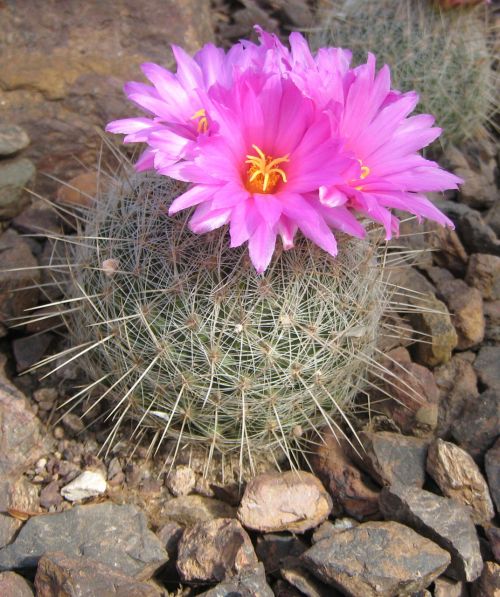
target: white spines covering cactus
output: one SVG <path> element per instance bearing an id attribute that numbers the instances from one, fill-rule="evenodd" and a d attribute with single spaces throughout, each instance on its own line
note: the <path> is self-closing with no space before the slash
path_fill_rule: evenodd
<path id="1" fill-rule="evenodd" d="M 150 430 L 152 446 L 169 445 L 175 454 L 187 445 L 206 451 L 207 471 L 215 457 L 231 460 L 240 471 L 254 472 L 263 458 L 296 464 L 310 442 L 317 442 L 319 430 L 329 427 L 339 436 L 350 424 L 354 398 L 363 385 L 373 360 L 380 319 L 389 298 L 384 276 L 383 251 L 375 242 L 339 237 L 339 257 L 333 258 L 304 238 L 291 250 L 276 253 L 265 275 L 257 275 L 244 249 L 229 249 L 227 233 L 219 231 L 199 236 L 188 231 L 186 215 L 167 217 L 168 207 L 183 185 L 164 176 L 131 174 L 116 178 L 86 211 L 79 237 L 67 237 L 69 277 L 63 286 L 70 312 L 66 316 L 72 345 L 64 354 L 71 362 L 78 356 L 91 385 L 77 393 L 74 400 L 90 394 L 96 403 L 104 397 L 110 405 L 108 415 L 117 423 L 107 439 L 111 445 L 122 422 L 133 419 L 136 431 Z"/>
<path id="2" fill-rule="evenodd" d="M 333 0 L 324 16 L 325 25 L 311 36 L 311 46 L 318 47 L 332 45 L 352 49 L 354 64 L 365 62 L 368 51 L 376 54 L 378 65 L 389 64 L 394 88 L 404 91 L 417 89 L 420 95 L 419 112 L 433 114 L 438 125 L 444 129 L 440 143 L 459 143 L 473 136 L 492 119 L 496 109 L 497 77 L 491 67 L 492 59 L 488 37 L 491 27 L 488 23 L 485 6 L 459 8 L 443 12 L 432 0 Z"/>

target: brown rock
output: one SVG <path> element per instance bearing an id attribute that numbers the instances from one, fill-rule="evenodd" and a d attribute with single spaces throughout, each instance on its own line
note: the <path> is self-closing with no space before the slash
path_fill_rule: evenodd
<path id="1" fill-rule="evenodd" d="M 267 473 L 257 476 L 247 484 L 238 512 L 238 518 L 245 527 L 264 532 L 276 532 L 286 530 L 298 533 L 302 533 L 317 526 L 327 518 L 332 509 L 332 500 L 319 480 L 310 473 L 301 471 L 288 471 L 283 473 Z"/>
<path id="2" fill-rule="evenodd" d="M 6 512 L 10 510 L 17 510 L 23 512 L 39 512 L 39 503 L 38 490 L 36 486 L 29 482 L 27 478 L 23 476 L 15 477 L 12 476 L 8 477 L 0 475 L 0 512 Z"/>
<path id="3" fill-rule="evenodd" d="M 330 538 L 320 541 L 311 547 L 301 558 L 308 569 L 325 582 L 341 590 L 343 594 L 360 597 L 408 595 L 423 589 L 445 570 L 450 561 L 449 554 L 432 542 L 422 537 L 406 526 L 393 522 L 367 522 Z"/>
<path id="4" fill-rule="evenodd" d="M 490 548 L 494 558 L 497 563 L 500 563 L 500 528 L 493 526 L 489 526 L 484 528 L 489 544 Z"/>
<path id="5" fill-rule="evenodd" d="M 422 364 L 431 367 L 446 363 L 450 360 L 453 349 L 457 346 L 458 339 L 457 334 L 453 325 L 446 305 L 440 301 L 431 293 L 426 296 L 426 302 L 422 305 L 421 309 L 411 313 L 409 317 L 413 327 L 427 335 L 426 342 L 417 344 L 415 350 L 416 360 Z"/>
<path id="6" fill-rule="evenodd" d="M 25 209 L 17 216 L 13 220 L 12 224 L 20 233 L 37 234 L 42 233 L 57 234 L 62 232 L 62 220 L 55 209 L 48 203 L 42 200 L 37 200 Z"/>
<path id="7" fill-rule="evenodd" d="M 6 378 L 4 370 L 6 359 L 5 355 L 0 355 L 0 475 L 14 475 L 21 473 L 41 456 L 46 448 L 45 435 L 39 420 L 30 409 L 26 397 Z"/>
<path id="8" fill-rule="evenodd" d="M 49 552 L 42 557 L 39 562 L 35 579 L 35 585 L 37 597 L 88 597 L 97 596 L 104 597 L 108 595 L 115 597 L 161 597 L 165 594 L 159 587 L 147 582 L 141 582 L 95 560 L 84 556 L 76 557 L 71 557 L 59 552 Z"/>
<path id="9" fill-rule="evenodd" d="M 449 552 L 451 556 L 451 563 L 446 571 L 446 575 L 458 580 L 473 581 L 480 575 L 483 565 L 477 533 L 468 508 L 459 504 L 448 498 L 442 497 L 415 487 L 405 487 L 401 485 L 396 485 L 390 488 L 385 487 L 380 494 L 380 509 L 385 518 L 391 520 L 396 520 L 411 527 Z"/>
<path id="10" fill-rule="evenodd" d="M 57 193 L 57 201 L 62 204 L 86 207 L 90 207 L 94 204 L 97 191 L 99 187 L 99 179 L 97 171 L 90 171 L 79 174 L 66 183 L 60 186 Z"/>
<path id="11" fill-rule="evenodd" d="M 38 301 L 39 292 L 37 288 L 29 288 L 40 282 L 40 273 L 38 269 L 38 264 L 27 242 L 13 230 L 9 229 L 0 236 L 0 321 L 8 324 L 14 318 L 24 315 L 27 309 L 36 305 Z"/>
<path id="12" fill-rule="evenodd" d="M 64 501 L 61 495 L 58 481 L 54 480 L 47 485 L 43 488 L 40 494 L 40 505 L 44 508 L 48 509 L 54 506 L 60 505 Z"/>
<path id="13" fill-rule="evenodd" d="M 184 529 L 182 526 L 175 522 L 167 522 L 157 533 L 157 535 L 167 552 L 170 560 L 174 560 L 177 558 L 178 544 L 182 536 Z"/>
<path id="14" fill-rule="evenodd" d="M 198 523 L 184 532 L 178 547 L 177 567 L 182 579 L 188 582 L 208 582 L 221 581 L 227 576 L 235 576 L 245 568 L 257 566 L 258 562 L 249 536 L 237 521 L 233 519 L 216 519 L 208 522 Z"/>
<path id="15" fill-rule="evenodd" d="M 299 590 L 301 594 L 305 595 L 308 597 L 332 597 L 332 592 L 331 588 L 317 579 L 301 564 L 299 560 L 294 561 L 288 561 L 281 569 L 281 573 L 282 577 Z"/>
<path id="16" fill-rule="evenodd" d="M 102 128 L 110 120 L 135 115 L 137 111 L 126 99 L 121 87 L 125 81 L 143 79 L 138 66 L 144 62 L 155 62 L 169 68 L 173 66 L 169 46 L 172 42 L 181 45 L 189 52 L 194 52 L 213 38 L 209 0 L 151 0 L 144 4 L 128 0 L 122 0 L 119 4 L 90 0 L 84 4 L 71 0 L 63 6 L 48 4 L 42 8 L 37 0 L 26 0 L 22 3 L 8 3 L 0 13 L 0 31 L 10 32 L 0 40 L 0 96 L 3 120 L 20 123 L 30 135 L 32 142 L 26 153 L 36 161 L 41 170 L 65 180 L 77 174 L 83 164 L 95 166 L 101 145 L 95 126 Z M 54 190 L 56 183 L 40 176 L 40 191 Z"/>
<path id="17" fill-rule="evenodd" d="M 432 232 L 427 236 L 426 241 L 429 247 L 432 251 L 432 257 L 435 264 L 442 268 L 445 268 L 457 276 L 462 277 L 468 261 L 468 256 L 463 245 L 455 231 L 447 227 L 436 225 L 432 222 L 426 222 L 425 229 L 433 224 Z"/>
<path id="18" fill-rule="evenodd" d="M 279 579 L 273 586 L 273 593 L 275 597 L 303 597 L 303 594 L 294 587 L 285 581 Z M 332 597 L 336 597 L 335 593 L 332 593 Z"/>
<path id="19" fill-rule="evenodd" d="M 286 561 L 291 559 L 295 560 L 308 549 L 307 544 L 300 539 L 290 534 L 279 534 L 269 533 L 261 536 L 257 537 L 255 550 L 258 559 L 263 563 L 267 574 L 276 576 Z"/>
<path id="20" fill-rule="evenodd" d="M 478 289 L 481 293 L 484 299 L 489 300 L 495 300 L 500 299 L 500 257 L 487 254 L 473 254 L 470 257 L 465 280 L 469 285 Z"/>
<path id="21" fill-rule="evenodd" d="M 494 518 L 494 509 L 485 479 L 481 474 L 477 465 L 469 454 L 454 444 L 438 439 L 429 448 L 427 460 L 427 471 L 435 481 L 444 495 L 458 502 L 471 508 L 474 521 L 478 524 L 483 524 Z"/>
<path id="22" fill-rule="evenodd" d="M 500 427 L 500 412 L 499 387 L 489 389 L 482 393 L 479 397 L 472 401 L 467 402 L 460 418 L 451 426 L 451 434 L 458 444 L 473 456 L 477 460 L 481 458 L 489 447 L 492 445 L 498 435 L 498 431 Z"/>
<path id="23" fill-rule="evenodd" d="M 222 501 L 216 499 L 195 495 L 190 495 L 168 500 L 162 510 L 161 517 L 164 521 L 173 521 L 185 526 L 191 526 L 196 523 L 209 521 L 218 518 L 236 518 L 236 509 Z"/>
<path id="24" fill-rule="evenodd" d="M 20 575 L 13 572 L 8 571 L 0 573 L 0 595 L 3 597 L 33 597 L 34 595 L 32 587 L 30 583 Z"/>
<path id="25" fill-rule="evenodd" d="M 410 433 L 419 430 L 423 432 L 432 430 L 437 425 L 437 417 L 438 389 L 431 371 L 421 365 L 412 362 L 409 352 L 404 348 L 400 347 L 387 353 L 382 363 L 384 368 L 381 372 L 380 391 L 376 391 L 377 403 L 377 409 L 390 417 L 403 432 Z M 437 405 L 434 409 L 434 420 L 429 421 L 427 425 L 421 421 L 422 415 L 426 410 L 432 409 L 433 405 Z M 392 399 L 386 397 L 391 395 Z"/>
<path id="26" fill-rule="evenodd" d="M 29 201 L 29 197 L 24 188 L 32 185 L 35 178 L 36 170 L 31 160 L 24 158 L 16 158 L 9 160 L 0 160 L 0 218 L 7 219 L 14 217 L 26 206 Z"/>
<path id="27" fill-rule="evenodd" d="M 339 442 L 328 430 L 323 436 L 323 442 L 314 448 L 309 460 L 314 473 L 319 477 L 333 499 L 333 513 L 339 515 L 344 511 L 349 516 L 359 519 L 376 516 L 378 512 L 378 496 L 379 490 L 367 475 L 360 471 Z"/>
<path id="28" fill-rule="evenodd" d="M 175 468 L 168 476 L 166 482 L 169 491 L 175 496 L 182 496 L 187 495 L 193 491 L 196 483 L 196 479 L 194 471 L 188 466 L 181 465 Z"/>
<path id="29" fill-rule="evenodd" d="M 444 576 L 441 576 L 435 580 L 434 585 L 434 597 L 469 597 L 469 595 L 466 584 L 462 581 L 458 581 L 450 579 Z"/>
<path id="30" fill-rule="evenodd" d="M 373 432 L 365 431 L 358 434 L 364 450 L 356 460 L 380 485 L 391 485 L 398 482 L 408 485 L 422 487 L 425 481 L 425 466 L 428 444 L 427 440 L 389 432 Z"/>
<path id="31" fill-rule="evenodd" d="M 500 437 L 488 451 L 485 456 L 485 467 L 488 483 L 492 497 L 495 503 L 497 511 L 500 512 Z"/>
<path id="32" fill-rule="evenodd" d="M 472 597 L 500 597 L 500 565 L 493 562 L 486 562 L 481 576 L 474 584 L 472 588 Z"/>
<path id="33" fill-rule="evenodd" d="M 452 315 L 452 321 L 456 329 L 458 337 L 457 348 L 462 351 L 478 344 L 483 340 L 485 331 L 485 324 L 483 310 L 483 301 L 480 291 L 467 285 L 463 280 L 455 279 L 454 280 L 445 282 L 438 286 L 439 293 L 444 299 Z"/>
<path id="34" fill-rule="evenodd" d="M 437 434 L 442 437 L 449 437 L 451 427 L 456 420 L 460 417 L 466 405 L 470 401 L 474 401 L 479 395 L 477 387 L 477 376 L 471 364 L 463 358 L 463 355 L 455 355 L 448 363 L 439 367 L 434 370 L 434 375 L 436 383 L 439 389 L 439 409 Z"/>
<path id="35" fill-rule="evenodd" d="M 495 301 L 487 302 L 484 303 L 484 314 L 486 323 L 485 340 L 500 344 L 500 299 Z"/>
<path id="36" fill-rule="evenodd" d="M 478 380 L 487 388 L 500 388 L 500 346 L 482 346 L 474 363 L 474 368 L 478 376 Z"/>

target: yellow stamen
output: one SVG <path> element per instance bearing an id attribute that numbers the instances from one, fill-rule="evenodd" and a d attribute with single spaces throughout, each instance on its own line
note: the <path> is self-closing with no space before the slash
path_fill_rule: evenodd
<path id="1" fill-rule="evenodd" d="M 280 180 L 287 183 L 287 177 L 285 171 L 277 166 L 285 162 L 289 162 L 289 153 L 285 156 L 277 158 L 270 156 L 266 156 L 262 150 L 256 145 L 252 145 L 255 151 L 259 155 L 253 156 L 248 154 L 245 163 L 250 165 L 247 174 L 247 178 L 246 187 L 249 191 L 257 193 L 273 193 Z"/>
<path id="2" fill-rule="evenodd" d="M 209 127 L 208 118 L 205 109 L 202 108 L 196 112 L 191 116 L 191 119 L 194 120 L 198 119 L 197 130 L 198 133 L 207 133 Z"/>
<path id="3" fill-rule="evenodd" d="M 359 158 L 358 161 L 360 164 L 361 168 L 360 179 L 362 180 L 364 179 L 370 174 L 371 170 L 368 166 L 363 165 L 363 163 Z M 356 186 L 355 189 L 358 190 L 363 190 L 363 186 Z"/>

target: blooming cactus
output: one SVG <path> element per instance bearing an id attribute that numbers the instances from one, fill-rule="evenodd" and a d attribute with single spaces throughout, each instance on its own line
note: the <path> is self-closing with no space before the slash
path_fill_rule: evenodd
<path id="1" fill-rule="evenodd" d="M 367 63 L 351 69 L 349 52 L 338 48 L 322 48 L 313 56 L 305 39 L 298 33 L 291 34 L 289 50 L 278 38 L 259 29 L 260 44 L 242 41 L 225 53 L 209 43 L 192 58 L 175 46 L 174 53 L 178 66 L 176 75 L 152 63 L 141 67 L 153 86 L 132 82 L 124 87 L 129 98 L 151 115 L 147 118 L 130 118 L 109 123 L 107 131 L 126 134 L 125 142 L 144 142 L 147 146 L 136 167 L 140 170 L 154 168 L 160 173 L 191 184 L 188 190 L 172 202 L 169 214 L 196 206 L 189 225 L 195 233 L 204 233 L 228 224 L 233 248 L 247 242 L 251 259 L 257 271 L 262 273 L 270 262 L 278 235 L 285 249 L 292 249 L 297 230 L 334 256 L 337 249 L 333 230 L 361 237 L 365 232 L 360 220 L 367 217 L 384 225 L 387 239 L 398 230 L 398 220 L 391 211 L 396 208 L 452 227 L 452 222 L 421 193 L 457 188 L 461 180 L 418 154 L 419 150 L 435 140 L 441 132 L 430 115 L 409 116 L 419 100 L 416 93 L 391 90 L 388 66 L 376 73 L 375 58 L 370 54 Z"/>

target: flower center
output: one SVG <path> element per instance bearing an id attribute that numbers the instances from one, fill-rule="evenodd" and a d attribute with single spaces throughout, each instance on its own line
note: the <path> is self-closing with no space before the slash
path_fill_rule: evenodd
<path id="1" fill-rule="evenodd" d="M 280 181 L 287 182 L 286 174 L 284 170 L 278 167 L 281 163 L 289 162 L 289 154 L 282 157 L 274 158 L 271 156 L 266 156 L 262 150 L 256 145 L 251 145 L 258 155 L 246 155 L 247 159 L 245 163 L 250 165 L 247 171 L 247 176 L 246 187 L 248 191 L 256 193 L 273 193 Z"/>
<path id="2" fill-rule="evenodd" d="M 358 177 L 362 180 L 364 179 L 370 174 L 371 170 L 368 166 L 363 165 L 363 163 L 359 158 L 358 161 L 361 167 L 360 177 Z M 362 185 L 360 186 L 356 186 L 355 189 L 358 190 L 363 190 L 363 186 Z"/>
<path id="3" fill-rule="evenodd" d="M 198 120 L 197 127 L 197 133 L 207 133 L 209 127 L 208 118 L 205 109 L 202 108 L 193 114 L 190 119 L 193 120 Z"/>

